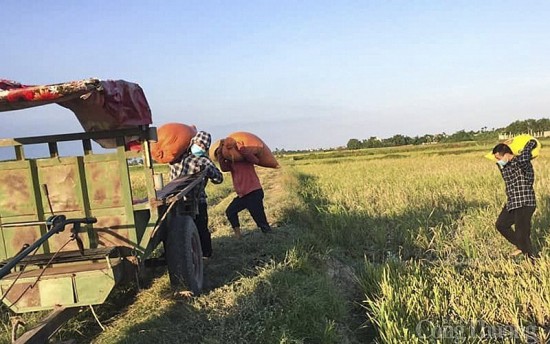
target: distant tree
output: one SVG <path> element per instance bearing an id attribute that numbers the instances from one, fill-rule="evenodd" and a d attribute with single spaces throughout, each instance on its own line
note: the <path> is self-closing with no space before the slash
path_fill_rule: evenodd
<path id="1" fill-rule="evenodd" d="M 348 149 L 358 149 L 362 148 L 362 146 L 361 142 L 357 139 L 350 139 L 346 145 Z"/>
<path id="2" fill-rule="evenodd" d="M 521 120 L 514 121 L 505 128 L 504 127 L 504 131 L 514 134 L 533 132 L 544 131 L 550 130 L 550 119 L 546 118 L 542 118 L 537 120 L 533 119 Z"/>
<path id="3" fill-rule="evenodd" d="M 444 141 L 447 136 L 448 135 L 444 132 L 442 133 L 441 133 L 434 135 L 432 143 L 433 142 L 440 142 Z"/>
<path id="4" fill-rule="evenodd" d="M 453 142 L 470 141 L 474 139 L 473 132 L 466 132 L 465 130 L 461 130 L 445 138 L 444 142 Z"/>
<path id="5" fill-rule="evenodd" d="M 430 143 L 434 142 L 435 138 L 435 136 L 433 135 L 427 134 L 421 137 L 421 143 Z"/>
<path id="6" fill-rule="evenodd" d="M 537 130 L 540 131 L 549 131 L 550 129 L 550 119 L 546 118 L 542 118 L 537 121 Z"/>
<path id="7" fill-rule="evenodd" d="M 516 134 L 531 132 L 550 131 L 550 118 L 542 118 L 537 120 L 531 119 L 514 121 L 504 128 L 493 128 L 489 129 L 486 125 L 477 131 L 471 131 L 461 130 L 449 135 L 444 132 L 436 134 L 426 134 L 422 136 L 416 136 L 413 138 L 399 134 L 393 136 L 389 138 L 381 139 L 374 137 L 360 141 L 357 139 L 350 139 L 347 145 L 347 149 L 372 148 L 398 146 L 412 144 L 416 145 L 426 143 L 450 142 L 473 141 L 493 141 L 498 139 L 498 134 L 504 132 Z"/>
<path id="8" fill-rule="evenodd" d="M 537 125 L 537 121 L 533 119 L 528 119 L 526 120 L 527 132 L 537 131 L 538 130 Z"/>
<path id="9" fill-rule="evenodd" d="M 391 146 L 400 146 L 410 144 L 412 140 L 410 137 L 399 134 L 397 134 L 392 137 L 388 139 L 387 138 L 387 143 Z"/>
<path id="10" fill-rule="evenodd" d="M 427 135 L 419 136 L 415 136 L 415 137 L 411 139 L 411 144 L 415 145 L 419 145 L 432 142 L 434 137 L 433 135 L 425 134 Z"/>
<path id="11" fill-rule="evenodd" d="M 494 130 L 490 131 L 488 130 L 484 130 L 486 131 L 482 131 L 474 135 L 474 140 L 479 141 L 494 141 L 498 140 L 498 132 Z"/>
<path id="12" fill-rule="evenodd" d="M 368 148 L 378 148 L 383 146 L 383 144 L 381 140 L 378 138 L 373 136 L 366 140 L 363 140 L 362 145 L 363 143 L 363 147 Z"/>

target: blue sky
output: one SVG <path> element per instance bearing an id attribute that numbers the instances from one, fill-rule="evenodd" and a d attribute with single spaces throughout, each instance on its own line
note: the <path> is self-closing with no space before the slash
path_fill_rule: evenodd
<path id="1" fill-rule="evenodd" d="M 350 138 L 387 137 L 397 134 L 411 135 L 502 127 L 517 119 L 550 117 L 550 1 L 240 1 L 48 1 L 3 0 L 1 5 L 0 38 L 1 55 L 0 76 L 26 84 L 47 84 L 94 77 L 102 79 L 123 79 L 141 84 L 151 105 L 155 125 L 176 121 L 194 125 L 218 138 L 235 131 L 250 131 L 262 137 L 271 148 L 297 149 L 334 147 L 346 144 Z M 49 134 L 82 130 L 74 116 L 64 108 L 51 105 L 43 108 L 1 114 L 8 125 L 0 126 L 0 137 Z"/>

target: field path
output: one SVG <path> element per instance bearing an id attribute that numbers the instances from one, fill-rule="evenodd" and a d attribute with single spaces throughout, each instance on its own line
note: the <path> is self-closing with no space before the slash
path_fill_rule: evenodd
<path id="1" fill-rule="evenodd" d="M 224 214 L 225 208 L 235 194 L 228 188 L 227 195 L 217 196 L 218 203 L 210 205 L 210 222 L 213 233 L 213 256 L 205 261 L 205 284 L 203 293 L 196 297 L 188 298 L 172 295 L 164 268 L 158 268 L 149 286 L 138 294 L 134 302 L 106 323 L 107 329 L 92 341 L 96 343 L 307 343 L 360 343 L 356 329 L 364 319 L 358 312 L 356 317 L 346 313 L 350 310 L 358 311 L 357 299 L 354 291 L 353 271 L 341 263 L 313 252 L 306 252 L 300 242 L 306 231 L 293 225 L 288 216 L 290 208 L 295 209 L 292 196 L 294 180 L 282 169 L 258 169 L 265 193 L 265 205 L 268 218 L 274 229 L 274 233 L 267 235 L 257 229 L 246 212 L 241 213 L 244 237 L 240 240 L 233 237 Z M 355 307 L 345 308 L 345 303 L 354 303 Z M 347 290 L 342 295 L 336 290 Z M 337 313 L 334 321 L 332 312 Z"/>

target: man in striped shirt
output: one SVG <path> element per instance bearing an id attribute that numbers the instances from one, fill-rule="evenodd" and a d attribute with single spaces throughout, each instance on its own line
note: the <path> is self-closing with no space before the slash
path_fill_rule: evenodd
<path id="1" fill-rule="evenodd" d="M 522 253 L 531 258 L 535 258 L 530 238 L 531 230 L 531 219 L 536 207 L 535 193 L 533 186 L 535 176 L 533 167 L 531 162 L 532 156 L 532 151 L 537 145 L 537 140 L 530 140 L 525 146 L 519 155 L 515 156 L 509 146 L 503 143 L 497 144 L 494 148 L 492 152 L 497 160 L 497 164 L 504 180 L 507 198 L 507 201 L 496 222 L 496 228 L 507 240 L 518 248 L 518 253 Z M 511 229 L 514 224 L 514 230 Z"/>

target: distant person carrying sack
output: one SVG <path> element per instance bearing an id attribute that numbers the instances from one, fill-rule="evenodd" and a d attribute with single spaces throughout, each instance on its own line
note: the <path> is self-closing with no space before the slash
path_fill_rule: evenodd
<path id="1" fill-rule="evenodd" d="M 237 195 L 228 206 L 226 210 L 226 215 L 237 238 L 241 237 L 240 221 L 238 215 L 242 210 L 247 209 L 258 227 L 264 233 L 270 233 L 272 230 L 267 220 L 263 203 L 264 193 L 258 176 L 255 170 L 254 164 L 258 164 L 259 160 L 250 150 L 245 147 L 239 148 L 239 153 L 243 156 L 243 161 L 232 161 L 227 159 L 222 156 L 222 152 L 224 140 L 221 140 L 220 145 L 215 153 L 220 165 L 222 171 L 231 173 L 234 189 Z"/>
<path id="2" fill-rule="evenodd" d="M 206 170 L 206 177 L 203 183 L 197 186 L 201 188 L 199 192 L 199 203 L 198 207 L 199 211 L 194 220 L 200 237 L 203 256 L 209 258 L 212 254 L 212 250 L 211 235 L 208 226 L 207 197 L 205 190 L 206 185 L 209 179 L 215 184 L 220 184 L 223 180 L 223 175 L 213 162 L 209 158 L 207 153 L 211 143 L 211 135 L 204 131 L 200 131 L 191 139 L 189 148 L 177 163 L 170 164 L 170 176 L 171 180 L 183 175 L 189 175 L 198 173 L 202 171 Z"/>
<path id="3" fill-rule="evenodd" d="M 509 146 L 504 143 L 497 144 L 494 148 L 492 152 L 497 160 L 497 164 L 504 180 L 506 189 L 507 201 L 496 222 L 496 228 L 507 240 L 519 249 L 513 255 L 522 253 L 531 258 L 535 257 L 533 251 L 530 237 L 531 231 L 531 219 L 536 207 L 535 193 L 533 186 L 535 174 L 531 161 L 532 157 L 532 151 L 537 145 L 537 141 L 532 138 L 524 147 L 520 154 L 515 156 Z M 514 225 L 514 230 L 511 229 L 512 225 Z"/>

